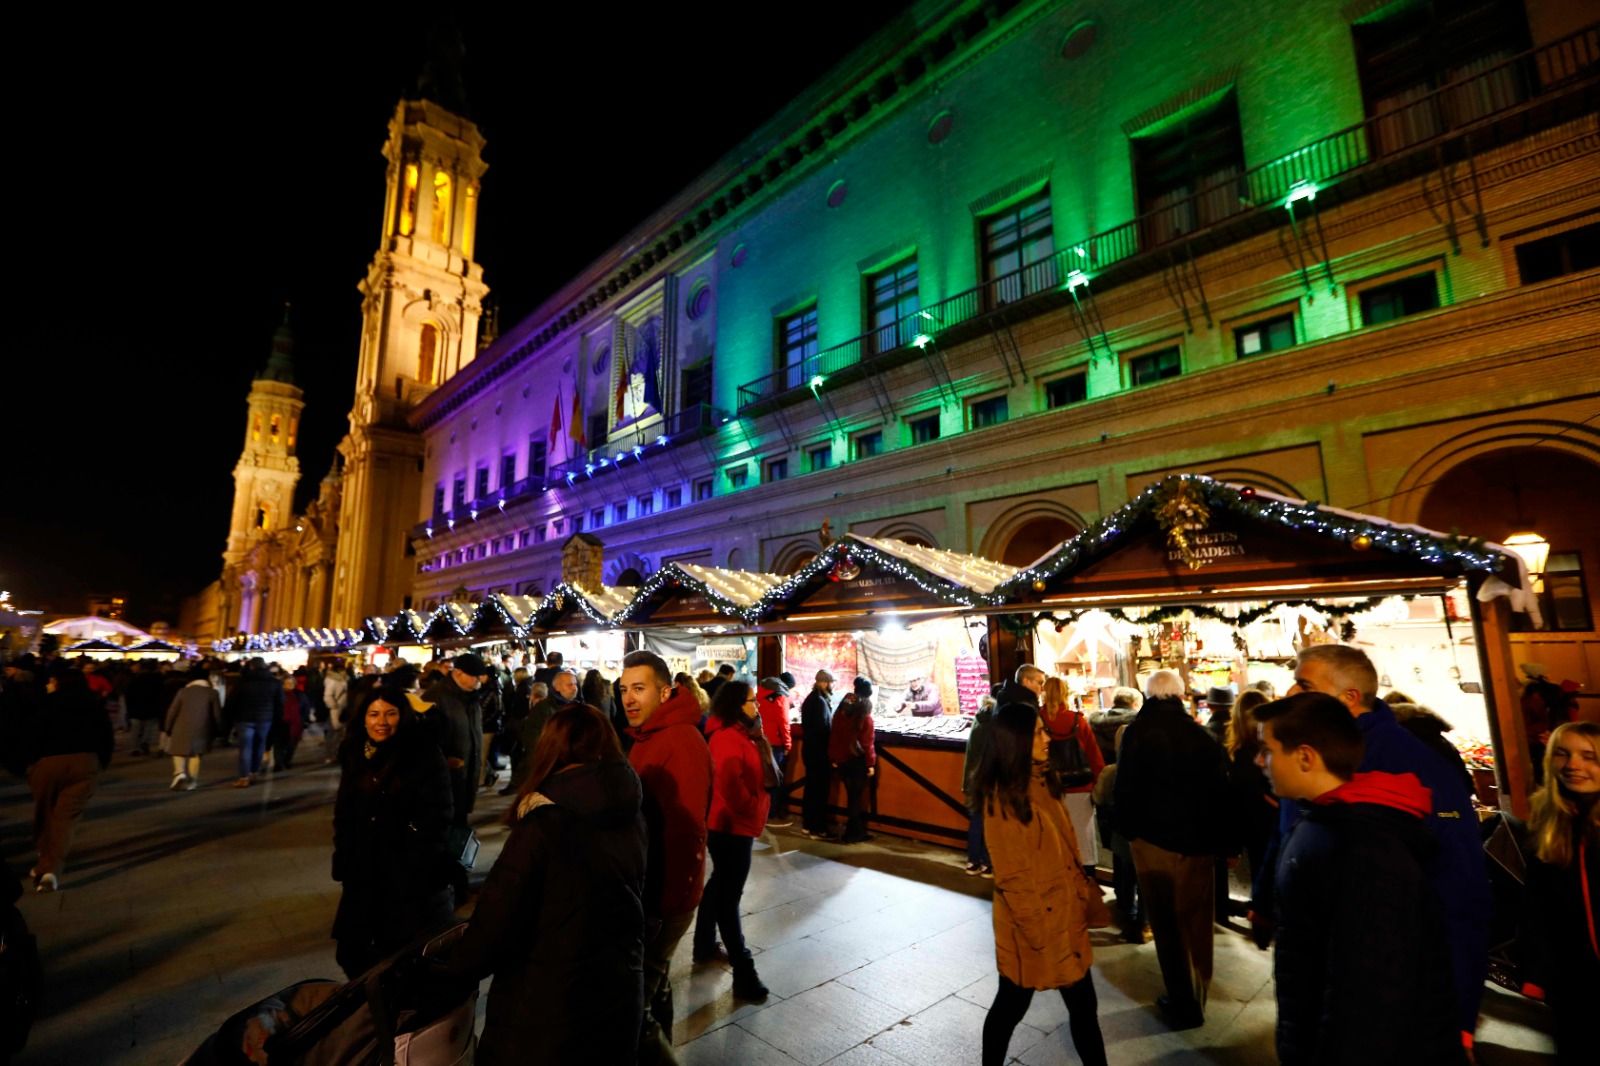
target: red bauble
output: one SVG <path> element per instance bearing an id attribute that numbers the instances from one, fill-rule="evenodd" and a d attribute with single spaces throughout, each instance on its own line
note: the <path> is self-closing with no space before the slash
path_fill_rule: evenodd
<path id="1" fill-rule="evenodd" d="M 1240 491 L 1241 498 L 1247 500 L 1251 500 L 1255 498 L 1256 494 L 1255 488 L 1249 486 L 1245 486 Z"/>

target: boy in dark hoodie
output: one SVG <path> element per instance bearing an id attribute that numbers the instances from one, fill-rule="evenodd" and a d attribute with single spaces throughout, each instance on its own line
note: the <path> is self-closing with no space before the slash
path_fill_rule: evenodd
<path id="1" fill-rule="evenodd" d="M 1276 868 L 1277 947 L 1273 965 L 1278 1005 L 1277 1048 L 1281 1064 L 1460 1064 L 1466 1060 L 1456 1025 L 1451 960 L 1441 906 L 1425 869 L 1438 846 L 1422 820 L 1432 811 L 1432 795 L 1412 773 L 1357 772 L 1364 750 L 1362 731 L 1338 699 L 1308 691 L 1257 708 L 1263 746 L 1257 757 L 1280 799 L 1305 801 L 1309 808 L 1283 841 Z"/>

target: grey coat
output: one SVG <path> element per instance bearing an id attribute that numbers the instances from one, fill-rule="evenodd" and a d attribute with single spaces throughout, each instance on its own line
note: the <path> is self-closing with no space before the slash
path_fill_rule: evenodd
<path id="1" fill-rule="evenodd" d="M 204 754 L 209 748 L 211 739 L 220 732 L 221 706 L 216 692 L 206 681 L 194 681 L 179 690 L 168 709 L 164 721 L 164 731 L 169 735 L 168 752 L 175 756 L 196 756 Z"/>

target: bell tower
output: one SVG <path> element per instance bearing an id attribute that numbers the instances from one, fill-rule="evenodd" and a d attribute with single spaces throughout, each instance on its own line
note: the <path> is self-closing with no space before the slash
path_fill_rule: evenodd
<path id="1" fill-rule="evenodd" d="M 410 585 L 411 569 L 406 556 L 406 531 L 420 513 L 422 440 L 406 423 L 408 411 L 477 356 L 479 324 L 488 290 L 474 256 L 484 141 L 475 124 L 467 118 L 455 66 L 457 51 L 442 78 L 436 63 L 419 80 L 418 93 L 396 105 L 383 151 L 388 163 L 380 246 L 361 284 L 363 323 L 350 431 L 338 447 L 344 458 L 343 496 L 331 612 L 334 625 L 355 626 L 371 615 L 399 610 Z"/>
<path id="2" fill-rule="evenodd" d="M 235 493 L 227 543 L 223 556 L 224 624 L 247 633 L 256 630 L 258 606 L 250 588 L 241 583 L 239 569 L 254 546 L 283 528 L 292 520 L 293 500 L 300 473 L 296 450 L 300 419 L 304 408 L 303 391 L 294 384 L 293 360 L 294 344 L 286 305 L 283 322 L 275 332 L 268 362 L 254 379 L 248 396 L 246 426 L 242 452 L 234 471 Z"/>

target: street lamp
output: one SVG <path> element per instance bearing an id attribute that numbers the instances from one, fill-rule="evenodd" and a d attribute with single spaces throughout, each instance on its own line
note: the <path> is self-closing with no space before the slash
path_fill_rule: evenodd
<path id="1" fill-rule="evenodd" d="M 1542 591 L 1542 580 L 1550 549 L 1549 542 L 1539 533 L 1530 530 L 1512 533 L 1502 544 L 1521 558 L 1525 564 L 1533 583 L 1533 592 Z"/>

